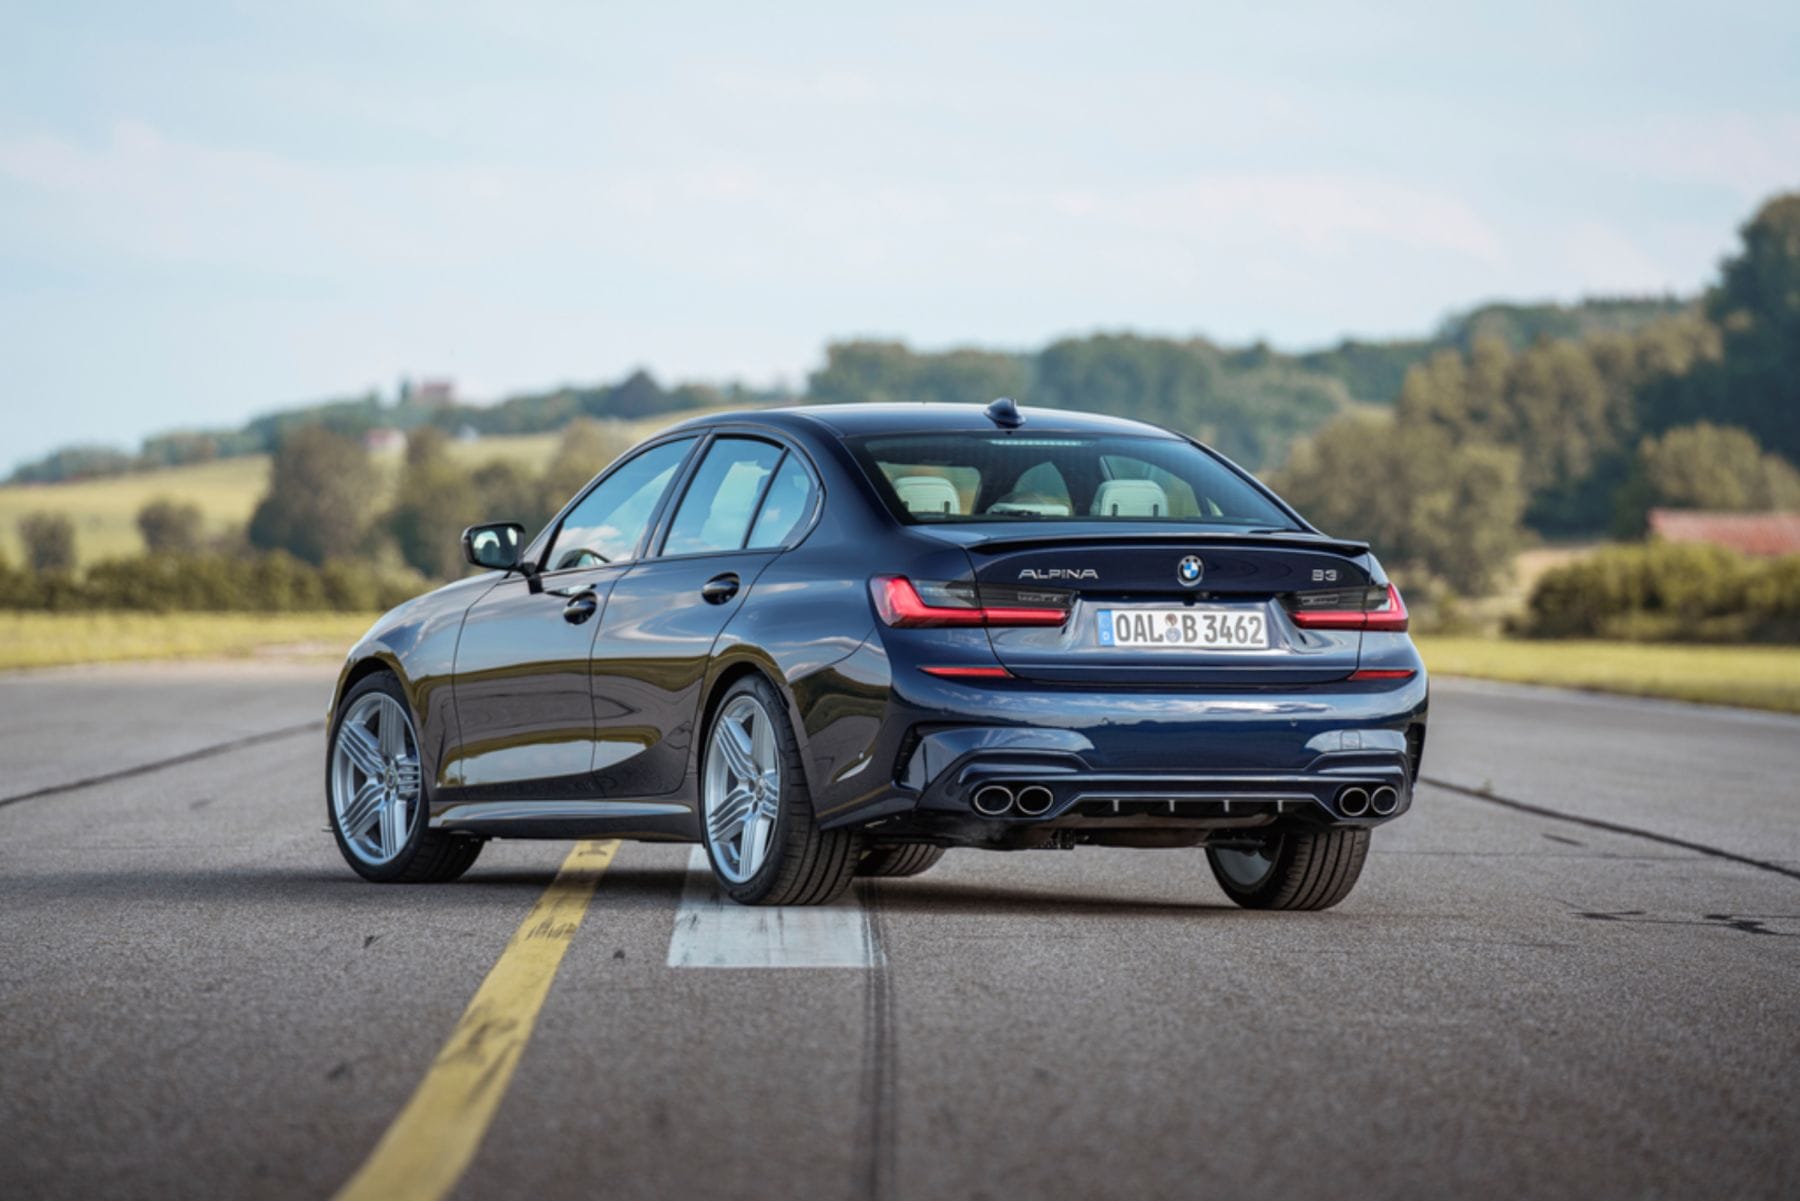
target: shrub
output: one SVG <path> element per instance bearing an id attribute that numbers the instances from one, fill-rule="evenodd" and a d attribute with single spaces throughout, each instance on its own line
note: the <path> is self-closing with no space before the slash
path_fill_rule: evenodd
<path id="1" fill-rule="evenodd" d="M 72 570 L 76 562 L 74 524 L 67 515 L 59 512 L 38 511 L 21 516 L 17 525 L 20 540 L 24 547 L 27 564 L 38 573 Z"/>
<path id="2" fill-rule="evenodd" d="M 1544 573 L 1532 592 L 1520 632 L 1547 638 L 1599 637 L 1646 641 L 1800 641 L 1800 555 L 1759 561 L 1718 546 L 1659 543 L 1609 548 Z"/>
<path id="3" fill-rule="evenodd" d="M 148 502 L 139 509 L 136 520 L 141 535 L 148 550 L 154 553 L 192 554 L 201 546 L 203 515 L 198 505 L 161 496 Z"/>

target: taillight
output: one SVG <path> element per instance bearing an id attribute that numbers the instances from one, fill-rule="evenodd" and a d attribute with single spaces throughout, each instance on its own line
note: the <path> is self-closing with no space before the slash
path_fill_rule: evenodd
<path id="1" fill-rule="evenodd" d="M 1408 629 L 1408 613 L 1400 595 L 1392 583 L 1384 586 L 1293 593 L 1285 600 L 1290 616 L 1296 626 L 1312 629 L 1343 629 L 1402 632 Z"/>
<path id="2" fill-rule="evenodd" d="M 969 626 L 1060 626 L 1066 620 L 1072 594 L 1043 590 L 1011 589 L 977 585 L 971 582 L 915 582 L 900 576 L 878 576 L 871 579 L 871 592 L 877 612 L 885 624 L 896 627 Z"/>

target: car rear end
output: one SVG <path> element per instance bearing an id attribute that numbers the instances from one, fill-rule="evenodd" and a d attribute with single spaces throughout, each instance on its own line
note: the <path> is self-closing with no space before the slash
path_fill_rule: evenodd
<path id="1" fill-rule="evenodd" d="M 1279 824 L 1365 827 L 1391 819 L 1408 808 L 1424 740 L 1427 688 L 1423 666 L 1408 638 L 1405 604 L 1365 545 L 1321 536 L 1235 467 L 1191 443 L 1159 432 L 1128 437 L 978 432 L 863 440 L 853 448 L 918 550 L 904 570 L 871 578 L 870 595 L 892 674 L 895 791 L 852 819 L 876 819 L 876 828 L 986 846 L 1189 845 Z"/>

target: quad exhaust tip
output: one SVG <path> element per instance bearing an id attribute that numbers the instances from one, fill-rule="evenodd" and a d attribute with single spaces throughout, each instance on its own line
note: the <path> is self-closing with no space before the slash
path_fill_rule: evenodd
<path id="1" fill-rule="evenodd" d="M 984 786 L 976 791 L 973 798 L 973 805 L 977 812 L 991 817 L 1003 815 L 1014 803 L 1013 791 L 1004 785 L 990 784 Z"/>
<path id="2" fill-rule="evenodd" d="M 1383 786 L 1374 790 L 1370 799 L 1370 808 L 1373 813 L 1379 816 L 1387 816 L 1393 814 L 1399 806 L 1399 796 L 1397 790 L 1390 786 Z"/>
<path id="3" fill-rule="evenodd" d="M 1028 816 L 1040 816 L 1048 812 L 1054 804 L 1054 796 L 1049 788 L 1039 785 L 1029 785 L 1019 789 L 1016 798 L 1016 803 L 1019 813 Z"/>
<path id="4" fill-rule="evenodd" d="M 1338 795 L 1338 808 L 1345 817 L 1362 817 L 1370 811 L 1371 799 L 1369 792 L 1361 787 L 1350 786 L 1341 790 Z"/>

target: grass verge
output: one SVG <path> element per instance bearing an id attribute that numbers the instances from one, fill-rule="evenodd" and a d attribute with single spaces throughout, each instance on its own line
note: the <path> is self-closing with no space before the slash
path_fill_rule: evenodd
<path id="1" fill-rule="evenodd" d="M 1416 640 L 1430 672 L 1604 692 L 1738 706 L 1800 714 L 1800 646 L 1707 646 L 1584 641 L 1552 641 L 1420 636 Z"/>
<path id="2" fill-rule="evenodd" d="M 71 613 L 0 612 L 0 670 L 144 659 L 240 657 L 264 654 L 338 659 L 370 626 L 374 615 L 332 613 L 257 614 L 253 613 L 196 613 L 152 614 L 123 612 Z"/>

